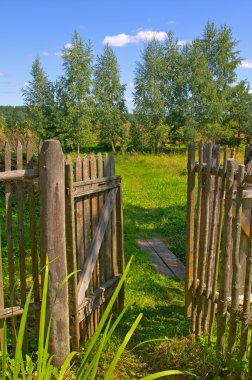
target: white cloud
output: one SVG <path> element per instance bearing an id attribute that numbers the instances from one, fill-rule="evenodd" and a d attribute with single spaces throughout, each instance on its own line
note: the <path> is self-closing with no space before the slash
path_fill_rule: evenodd
<path id="1" fill-rule="evenodd" d="M 30 83 L 28 82 L 26 82 L 22 85 L 25 87 L 30 87 Z"/>
<path id="2" fill-rule="evenodd" d="M 243 68 L 252 69 L 252 61 L 251 59 L 249 60 L 243 60 L 239 66 L 241 68 Z"/>
<path id="3" fill-rule="evenodd" d="M 180 40 L 177 42 L 179 46 L 183 46 L 187 44 L 191 44 L 191 41 L 187 40 Z"/>
<path id="4" fill-rule="evenodd" d="M 165 40 L 167 35 L 166 32 L 160 31 L 145 30 L 141 30 L 136 33 L 136 34 L 132 35 L 123 33 L 117 35 L 107 36 L 103 39 L 103 44 L 108 44 L 112 46 L 122 47 L 128 44 L 133 43 L 137 44 L 141 41 L 149 41 L 153 39 L 154 38 L 157 40 L 161 41 Z"/>
<path id="5" fill-rule="evenodd" d="M 169 25 L 173 25 L 177 24 L 176 21 L 172 20 L 171 20 L 166 23 Z"/>
<path id="6" fill-rule="evenodd" d="M 250 89 L 249 92 L 249 94 L 252 94 L 252 89 Z"/>
<path id="7" fill-rule="evenodd" d="M 50 55 L 50 53 L 45 51 L 46 52 L 42 52 L 42 55 L 45 57 L 49 57 Z"/>
<path id="8" fill-rule="evenodd" d="M 132 103 L 133 102 L 133 98 L 127 97 L 125 99 L 127 103 Z"/>
<path id="9" fill-rule="evenodd" d="M 55 52 L 54 55 L 58 57 L 61 57 L 62 56 L 62 52 Z"/>
<path id="10" fill-rule="evenodd" d="M 132 82 L 130 82 L 126 84 L 126 88 L 129 89 L 134 89 L 134 83 Z"/>
<path id="11" fill-rule="evenodd" d="M 65 49 L 71 49 L 72 45 L 71 43 L 66 43 L 65 45 Z"/>

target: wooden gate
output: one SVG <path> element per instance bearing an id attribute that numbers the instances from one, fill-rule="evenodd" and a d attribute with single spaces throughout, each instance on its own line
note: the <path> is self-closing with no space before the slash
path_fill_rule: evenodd
<path id="1" fill-rule="evenodd" d="M 41 276 L 47 254 L 50 262 L 48 301 L 48 316 L 53 313 L 50 341 L 50 352 L 55 355 L 54 362 L 58 367 L 62 364 L 70 348 L 70 341 L 72 349 L 79 349 L 80 340 L 91 337 L 96 329 L 107 302 L 111 297 L 124 270 L 123 226 L 121 178 L 115 175 L 115 166 L 114 157 L 100 154 L 80 157 L 79 153 L 73 166 L 70 156 L 65 159 L 59 142 L 55 140 L 48 140 L 43 143 L 39 154 L 35 155 L 35 166 L 33 160 L 32 146 L 29 142 L 24 153 L 21 143 L 17 145 L 16 151 L 11 153 L 10 145 L 6 143 L 4 153 L 0 160 L 0 179 L 1 213 L 5 222 L 4 225 L 2 251 L 0 246 L 0 347 L 3 336 L 3 321 L 7 319 L 12 322 L 13 337 L 15 337 L 16 317 L 22 315 L 27 293 L 33 282 L 33 298 L 28 313 L 35 313 L 35 325 L 38 332 L 41 295 Z M 64 286 L 58 296 L 58 285 L 72 272 L 76 272 Z M 124 300 L 124 292 L 122 288 L 118 298 L 118 307 L 122 308 Z M 31 329 L 27 327 L 24 340 L 25 348 L 28 349 L 28 333 Z M 55 296 L 59 298 L 55 304 Z"/>
<path id="2" fill-rule="evenodd" d="M 124 269 L 123 228 L 122 204 L 121 178 L 115 175 L 115 162 L 113 156 L 92 154 L 88 158 L 86 154 L 82 157 L 78 154 L 73 168 L 70 156 L 67 157 L 65 169 L 66 177 L 66 227 L 68 271 L 79 271 L 69 282 L 70 328 L 73 348 L 78 350 L 80 338 L 90 337 L 96 329 L 107 302 L 115 289 Z M 123 307 L 123 290 L 119 297 L 119 307 Z"/>

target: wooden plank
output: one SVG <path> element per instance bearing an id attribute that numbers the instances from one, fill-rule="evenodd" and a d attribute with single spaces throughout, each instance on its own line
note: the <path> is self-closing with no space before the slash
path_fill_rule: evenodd
<path id="1" fill-rule="evenodd" d="M 244 364 L 246 357 L 247 349 L 247 345 L 249 326 L 249 321 L 251 310 L 250 312 L 251 297 L 251 293 L 252 271 L 252 214 L 251 212 L 250 219 L 250 229 L 249 246 L 249 250 L 247 254 L 246 269 L 245 283 L 244 290 L 243 313 L 242 325 L 241 328 L 240 351 L 240 357 Z"/>
<path id="2" fill-rule="evenodd" d="M 37 239 L 36 224 L 35 191 L 33 183 L 28 183 L 28 192 L 29 214 L 30 237 L 31 245 L 32 266 L 33 288 L 34 296 L 34 300 L 37 304 L 40 300 L 40 282 L 39 267 L 37 247 Z M 28 169 L 33 167 L 33 148 L 30 139 L 26 148 L 26 161 Z M 37 338 L 39 335 L 40 313 L 38 309 L 35 313 L 35 322 Z"/>
<path id="3" fill-rule="evenodd" d="M 47 324 L 52 313 L 50 336 L 50 354 L 54 354 L 54 363 L 58 368 L 62 365 L 70 351 L 69 338 L 69 318 L 68 295 L 68 284 L 66 282 L 58 295 L 58 286 L 67 277 L 66 246 L 65 223 L 65 162 L 63 152 L 59 141 L 55 140 L 45 140 L 41 148 L 39 164 L 39 173 L 40 179 L 39 184 L 40 206 L 41 248 L 41 256 L 45 257 L 47 254 L 50 265 L 50 270 L 47 301 Z M 54 301 L 57 295 L 57 302 Z"/>
<path id="4" fill-rule="evenodd" d="M 121 176 L 116 176 L 116 175 L 104 177 L 102 171 L 102 177 L 95 178 L 91 179 L 87 179 L 82 181 L 73 182 L 74 192 L 75 192 L 77 188 L 79 188 L 87 186 L 96 184 L 98 186 L 104 185 L 116 180 L 121 179 Z M 98 153 L 97 158 L 98 160 L 98 156 L 101 156 L 101 153 Z"/>
<path id="5" fill-rule="evenodd" d="M 8 259 L 9 281 L 9 287 L 10 295 L 13 295 L 13 300 L 15 300 L 15 293 L 14 289 L 15 283 L 15 266 L 14 262 L 13 243 L 13 239 L 12 216 L 11 193 L 11 184 L 6 183 L 5 188 L 5 194 L 6 216 L 6 227 L 7 237 L 8 255 Z M 5 170 L 10 172 L 11 168 L 11 152 L 10 148 L 9 143 L 5 143 Z"/>
<path id="6" fill-rule="evenodd" d="M 91 243 L 91 210 L 90 195 L 86 195 L 83 202 L 84 204 L 84 232 L 85 254 L 85 262 L 87 259 L 89 254 L 89 250 Z M 84 339 L 89 338 L 93 335 L 94 329 L 93 324 L 93 320 L 90 316 L 85 322 L 85 326 L 83 326 L 82 333 Z M 83 180 L 86 181 L 90 180 L 90 163 L 89 159 L 86 154 L 85 156 L 84 154 L 83 161 Z M 93 293 L 93 282 L 91 277 L 91 280 L 87 289 L 86 296 L 88 296 Z"/>
<path id="7" fill-rule="evenodd" d="M 185 308 L 187 317 L 191 317 L 192 313 L 192 296 L 191 287 L 193 280 L 193 271 L 194 237 L 194 210 L 195 206 L 194 203 L 195 181 L 195 173 L 194 169 L 195 165 L 195 144 L 188 144 L 188 159 L 187 168 L 188 172 L 187 185 L 187 204 L 186 239 L 186 269 L 185 292 Z M 167 258 L 168 262 L 169 260 L 168 256 Z"/>
<path id="8" fill-rule="evenodd" d="M 198 179 L 198 183 L 197 206 L 197 218 L 196 222 L 195 241 L 194 251 L 193 266 L 193 287 L 192 310 L 192 317 L 191 326 L 192 332 L 195 332 L 196 319 L 197 309 L 197 294 L 196 289 L 197 291 L 198 269 L 199 252 L 200 232 L 201 214 L 202 200 L 202 176 L 203 154 L 203 143 L 201 140 L 198 147 L 198 158 L 199 162 Z"/>
<path id="9" fill-rule="evenodd" d="M 176 277 L 180 279 L 185 279 L 186 272 L 184 266 L 180 261 L 165 245 L 160 239 L 154 238 L 152 239 L 148 239 L 148 241 L 149 245 L 153 248 L 156 253 L 161 259 L 173 274 L 174 276 L 172 277 Z"/>
<path id="10" fill-rule="evenodd" d="M 210 345 L 211 339 L 212 334 L 216 310 L 215 295 L 217 292 L 218 283 L 219 269 L 220 246 L 221 244 L 222 220 L 224 200 L 225 186 L 226 179 L 227 163 L 227 153 L 229 147 L 225 146 L 224 151 L 223 164 L 223 168 L 222 175 L 220 183 L 219 198 L 218 205 L 219 203 L 219 208 L 218 212 L 219 216 L 217 231 L 217 238 L 216 251 L 214 263 L 213 286 L 212 290 L 211 305 L 208 330 L 208 340 Z"/>
<path id="11" fill-rule="evenodd" d="M 243 197 L 243 182 L 245 169 L 245 165 L 239 165 L 239 174 L 237 183 L 236 206 L 235 217 L 233 225 L 233 249 L 232 253 L 233 257 L 232 262 L 233 272 L 232 281 L 231 304 L 231 310 L 229 324 L 228 350 L 228 356 L 230 360 L 235 350 L 237 328 L 237 321 L 236 314 L 239 307 L 240 283 L 240 251 L 241 229 L 242 201 Z"/>
<path id="12" fill-rule="evenodd" d="M 11 167 L 8 165 L 4 167 L 7 169 L 6 172 L 0 172 L 0 182 L 9 182 L 17 180 L 17 181 L 22 180 L 26 180 L 33 179 L 38 177 L 38 170 L 37 168 L 29 169 L 15 170 L 11 170 Z M 8 149 L 7 147 L 9 144 L 7 142 L 6 148 L 7 149 Z M 8 155 L 7 151 L 6 149 L 6 155 L 7 153 Z"/>
<path id="13" fill-rule="evenodd" d="M 111 220 L 111 244 L 112 258 L 112 262 L 113 274 L 116 275 L 118 274 L 117 255 L 117 247 L 116 228 L 116 207 L 114 207 L 112 211 Z M 111 176 L 115 176 L 115 160 L 113 155 L 111 155 L 110 158 L 110 170 Z"/>
<path id="14" fill-rule="evenodd" d="M 20 280 L 21 303 L 24 304 L 26 300 L 26 272 L 25 253 L 24 230 L 24 204 L 23 185 L 20 181 L 17 184 L 17 190 L 18 224 L 18 231 L 19 253 L 19 258 Z M 22 171 L 23 167 L 23 149 L 20 141 L 18 141 L 17 148 L 17 169 Z M 28 352 L 28 336 L 27 323 L 26 325 L 23 343 L 23 347 L 26 352 Z"/>
<path id="15" fill-rule="evenodd" d="M 209 311 L 211 304 L 210 305 L 209 295 L 211 291 L 214 273 L 214 258 L 216 254 L 217 240 L 217 233 L 218 219 L 219 215 L 218 214 L 219 206 L 218 202 L 219 198 L 219 176 L 216 174 L 210 181 L 214 180 L 214 192 L 212 196 L 210 196 L 210 208 L 212 211 L 212 218 L 210 219 L 211 229 L 210 227 L 209 246 L 209 253 L 207 258 L 206 277 L 206 294 L 205 301 L 204 310 L 202 318 L 202 326 L 203 332 L 207 332 L 207 325 L 209 317 Z M 219 167 L 220 163 L 220 145 L 214 147 L 216 171 L 218 172 Z"/>
<path id="16" fill-rule="evenodd" d="M 202 207 L 200 229 L 200 237 L 199 248 L 200 252 L 198 270 L 199 286 L 199 290 L 197 310 L 195 332 L 196 336 L 199 336 L 201 334 L 202 326 L 201 326 L 203 310 L 204 301 L 204 297 L 203 293 L 205 281 L 206 273 L 206 264 L 208 251 L 209 233 L 209 206 L 210 188 L 210 184 L 211 178 L 210 169 L 212 158 L 212 146 L 210 143 L 207 147 L 207 165 L 208 171 L 202 175 Z"/>
<path id="17" fill-rule="evenodd" d="M 76 240 L 77 262 L 77 267 L 80 271 L 81 270 L 84 264 L 84 225 L 83 227 L 84 217 L 83 203 L 82 199 L 78 199 L 76 202 L 75 207 L 76 213 L 75 211 L 76 227 Z M 82 160 L 79 154 L 78 153 L 75 163 L 75 177 L 76 181 L 80 181 L 83 179 Z M 79 272 L 77 276 L 79 277 Z M 71 189 L 73 192 L 72 188 L 72 184 Z"/>
<path id="18" fill-rule="evenodd" d="M 17 305 L 17 306 L 10 307 L 2 309 L 0 309 L 0 321 L 5 321 L 3 320 L 7 319 L 15 317 L 20 316 L 22 315 L 24 310 L 24 306 Z M 41 304 L 39 303 L 34 303 L 29 305 L 28 313 L 32 313 L 36 311 L 39 311 L 41 307 Z"/>
<path id="19" fill-rule="evenodd" d="M 124 270 L 125 261 L 124 256 L 124 234 L 123 209 L 122 190 L 122 186 L 120 183 L 116 197 L 116 223 L 117 245 L 117 260 L 118 272 L 122 274 L 123 274 Z M 118 305 L 121 310 L 124 306 L 124 285 L 123 285 L 118 297 Z"/>
<path id="20" fill-rule="evenodd" d="M 94 237 L 98 222 L 98 202 L 97 193 L 92 195 L 91 196 L 91 238 L 93 239 Z M 93 180 L 97 178 L 97 167 L 96 158 L 93 152 L 90 156 L 90 176 L 91 180 Z M 98 280 L 99 260 L 97 260 L 94 267 L 92 282 L 93 280 L 93 286 L 94 292 L 98 287 Z M 93 315 L 93 317 L 94 331 L 95 331 L 98 325 L 99 319 L 99 313 L 98 315 L 99 310 L 96 310 Z"/>
<path id="21" fill-rule="evenodd" d="M 101 245 L 108 223 L 111 212 L 114 206 L 116 197 L 117 189 L 112 189 L 108 195 L 103 208 L 95 234 L 94 238 L 90 247 L 87 258 L 82 271 L 81 272 L 80 279 L 78 285 L 78 302 L 79 306 L 83 301 L 84 296 L 85 298 L 85 293 L 91 280 L 92 275 L 98 256 Z"/>
<path id="22" fill-rule="evenodd" d="M 4 290 L 3 277 L 2 258 L 2 254 L 1 235 L 1 222 L 0 225 L 0 309 L 4 309 Z M 0 350 L 3 350 L 4 339 L 4 335 L 3 322 L 4 321 L 0 320 Z"/>
<path id="23" fill-rule="evenodd" d="M 113 275 L 113 271 L 111 249 L 111 213 L 110 211 L 107 228 L 105 232 L 104 238 L 105 246 L 105 280 L 107 280 Z M 110 170 L 110 163 L 109 158 L 107 153 L 105 153 L 104 156 L 103 160 L 104 164 L 104 175 L 105 177 L 109 177 L 111 175 Z M 107 190 L 105 193 L 105 200 L 109 193 Z"/>
<path id="24" fill-rule="evenodd" d="M 68 274 L 75 272 L 77 270 L 76 255 L 75 232 L 75 220 L 74 209 L 73 186 L 73 172 L 72 161 L 70 155 L 68 155 L 65 164 L 65 177 L 66 195 L 65 199 L 66 215 L 66 246 L 67 262 Z M 78 314 L 77 287 L 77 272 L 68 280 L 69 309 L 70 320 L 71 348 L 72 352 L 74 350 L 79 351 L 79 346 L 80 336 Z"/>
<path id="25" fill-rule="evenodd" d="M 219 300 L 217 308 L 217 348 L 220 352 L 224 351 L 225 338 L 225 334 L 227 314 L 227 300 L 229 288 L 229 278 L 231 267 L 232 237 L 232 198 L 234 179 L 234 160 L 230 158 L 227 162 L 226 194 L 225 206 L 224 221 L 223 241 L 222 252 L 222 259 L 221 263 Z"/>
<path id="26" fill-rule="evenodd" d="M 96 194 L 100 192 L 104 192 L 117 187 L 120 182 L 120 179 L 117 179 L 101 186 L 99 185 L 93 185 L 83 186 L 83 188 L 77 188 L 74 192 L 74 198 L 78 198 L 83 197 L 87 195 L 91 195 Z"/>
<path id="27" fill-rule="evenodd" d="M 81 321 L 92 314 L 92 313 L 103 305 L 110 299 L 114 292 L 116 288 L 121 277 L 121 274 L 116 275 L 118 276 L 114 276 L 103 284 L 98 288 L 96 289 L 90 298 L 86 298 L 82 305 L 79 306 L 79 320 Z"/>
<path id="28" fill-rule="evenodd" d="M 165 276 L 170 278 L 174 278 L 175 277 L 174 274 L 167 266 L 159 256 L 152 245 L 149 244 L 149 240 L 151 239 L 147 239 L 139 238 L 137 241 L 140 248 L 149 254 L 149 255 L 153 262 L 153 267 L 154 267 L 156 271 Z"/>

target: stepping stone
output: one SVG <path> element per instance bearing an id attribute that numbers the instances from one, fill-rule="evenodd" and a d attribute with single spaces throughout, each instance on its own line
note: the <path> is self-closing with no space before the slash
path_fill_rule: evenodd
<path id="1" fill-rule="evenodd" d="M 154 267 L 158 272 L 167 277 L 172 278 L 185 279 L 185 267 L 180 261 L 169 249 L 160 239 L 155 238 L 151 239 L 147 239 L 139 238 L 138 243 L 139 247 L 149 254 L 154 263 L 153 264 Z"/>

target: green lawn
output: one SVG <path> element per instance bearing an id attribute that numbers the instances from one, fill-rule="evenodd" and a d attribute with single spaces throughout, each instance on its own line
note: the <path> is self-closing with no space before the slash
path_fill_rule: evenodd
<path id="1" fill-rule="evenodd" d="M 137 247 L 137 237 L 159 237 L 185 263 L 185 242 L 186 232 L 185 228 L 186 208 L 186 154 L 163 155 L 126 155 L 116 156 L 116 173 L 122 176 L 123 192 L 125 244 L 126 261 L 134 254 L 134 261 L 126 285 L 126 303 L 130 308 L 116 333 L 107 354 L 103 356 L 103 369 L 110 361 L 113 353 L 138 314 L 142 312 L 144 316 L 129 345 L 128 350 L 124 355 L 117 373 L 117 379 L 137 379 L 144 375 L 155 371 L 169 369 L 192 369 L 203 379 L 213 379 L 215 374 L 219 373 L 222 364 L 221 360 L 217 360 L 214 353 L 204 345 L 204 341 L 199 344 L 194 344 L 189 335 L 189 323 L 184 316 L 184 282 L 163 277 L 154 270 L 147 254 Z M 154 339 L 169 339 L 168 342 L 158 342 L 145 344 L 133 349 L 139 343 Z M 99 378 L 102 379 L 102 369 Z"/>

